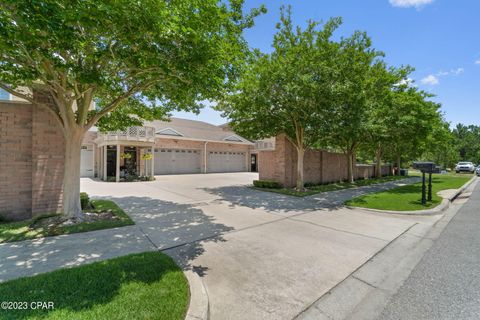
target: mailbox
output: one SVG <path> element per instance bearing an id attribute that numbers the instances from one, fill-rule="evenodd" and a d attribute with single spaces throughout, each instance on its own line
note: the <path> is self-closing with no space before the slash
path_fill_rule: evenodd
<path id="1" fill-rule="evenodd" d="M 432 162 L 413 162 L 413 168 L 419 170 L 423 173 L 434 173 L 434 170 L 435 172 L 437 166 Z"/>
<path id="2" fill-rule="evenodd" d="M 432 171 L 431 173 L 439 174 L 443 171 L 442 170 L 441 166 L 435 166 L 435 167 Z"/>

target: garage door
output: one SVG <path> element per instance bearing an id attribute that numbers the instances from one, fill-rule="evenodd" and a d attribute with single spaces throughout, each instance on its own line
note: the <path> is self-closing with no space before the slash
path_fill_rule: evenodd
<path id="1" fill-rule="evenodd" d="M 215 151 L 210 151 L 208 158 L 208 167 L 207 165 L 208 172 L 240 172 L 247 171 L 246 166 L 246 152 L 237 152 Z"/>
<path id="2" fill-rule="evenodd" d="M 164 149 L 160 148 L 155 150 L 155 175 L 172 174 L 200 173 L 201 169 L 201 158 L 199 150 L 175 149 Z"/>
<path id="3" fill-rule="evenodd" d="M 91 145 L 83 145 L 81 151 L 81 169 L 80 171 L 81 177 L 92 177 L 94 176 L 93 151 L 93 146 Z"/>

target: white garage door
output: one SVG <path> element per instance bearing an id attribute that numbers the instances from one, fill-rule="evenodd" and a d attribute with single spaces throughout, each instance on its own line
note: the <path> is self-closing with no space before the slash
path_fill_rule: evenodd
<path id="1" fill-rule="evenodd" d="M 246 166 L 246 152 L 237 152 L 215 151 L 210 151 L 208 157 L 208 164 L 207 168 L 208 172 L 240 172 L 247 171 Z"/>
<path id="2" fill-rule="evenodd" d="M 91 145 L 83 145 L 81 151 L 81 167 L 80 165 L 81 170 L 80 171 L 81 177 L 93 177 L 94 175 L 93 153 L 93 146 Z"/>
<path id="3" fill-rule="evenodd" d="M 200 173 L 201 169 L 201 158 L 199 150 L 175 149 L 164 149 L 160 148 L 155 150 L 155 155 L 154 153 L 155 161 L 155 175 L 170 174 L 177 174 L 196 173 Z"/>

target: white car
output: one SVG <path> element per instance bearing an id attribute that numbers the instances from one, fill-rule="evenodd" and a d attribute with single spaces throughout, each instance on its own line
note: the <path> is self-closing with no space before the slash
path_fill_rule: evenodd
<path id="1" fill-rule="evenodd" d="M 472 173 L 475 171 L 475 167 L 473 163 L 471 162 L 460 162 L 456 165 L 455 169 L 456 173 L 464 172 L 468 172 Z"/>

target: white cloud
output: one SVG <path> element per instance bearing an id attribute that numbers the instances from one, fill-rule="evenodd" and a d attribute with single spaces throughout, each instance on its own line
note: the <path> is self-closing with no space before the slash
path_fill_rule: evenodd
<path id="1" fill-rule="evenodd" d="M 459 75 L 464 73 L 464 68 L 456 68 L 458 69 L 454 69 L 449 72 L 454 75 Z"/>
<path id="2" fill-rule="evenodd" d="M 404 8 L 412 7 L 419 8 L 426 5 L 430 4 L 434 2 L 434 0 L 389 0 L 389 1 L 392 6 Z"/>
<path id="3" fill-rule="evenodd" d="M 422 85 L 423 84 L 432 85 L 437 85 L 439 82 L 439 80 L 437 76 L 431 74 L 421 80 Z"/>
<path id="4" fill-rule="evenodd" d="M 475 62 L 476 65 L 480 65 L 480 59 L 477 59 Z"/>
<path id="5" fill-rule="evenodd" d="M 423 78 L 421 81 L 422 84 L 432 85 L 436 85 L 439 84 L 439 80 L 441 77 L 452 76 L 458 76 L 464 73 L 464 68 L 460 67 L 459 68 L 448 70 L 450 71 L 440 71 L 435 74 L 431 74 Z"/>

